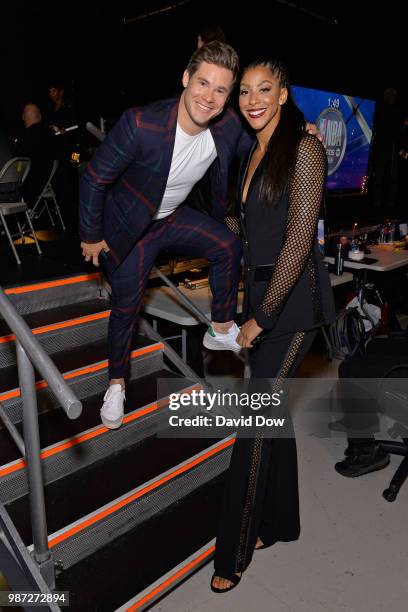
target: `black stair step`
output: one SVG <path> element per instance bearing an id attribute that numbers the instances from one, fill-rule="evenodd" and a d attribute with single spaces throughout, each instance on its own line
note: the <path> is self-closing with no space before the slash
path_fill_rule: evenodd
<path id="1" fill-rule="evenodd" d="M 216 440 L 193 438 L 179 439 L 152 436 L 126 449 L 119 449 L 110 456 L 94 464 L 64 478 L 51 483 L 45 487 L 45 494 L 48 532 L 53 533 L 111 502 L 170 469 L 212 445 Z M 32 544 L 28 496 L 24 496 L 6 506 L 19 533 L 26 545 Z"/>
<path id="2" fill-rule="evenodd" d="M 23 255 L 23 266 L 16 265 L 15 259 L 9 250 L 1 254 L 3 264 L 0 268 L 0 285 L 4 288 L 12 288 L 22 286 L 33 283 L 34 284 L 51 281 L 94 273 L 96 269 L 90 264 L 85 264 L 83 261 L 73 262 L 72 254 L 66 259 L 70 259 L 69 263 L 58 260 L 58 257 L 43 255 L 41 258 L 34 254 L 33 248 L 27 247 L 25 250 L 23 246 L 20 251 L 26 250 L 25 255 Z M 65 252 L 64 248 L 61 249 L 61 240 L 53 246 L 57 249 L 60 256 Z M 6 256 L 9 256 L 10 265 L 5 265 Z M 75 242 L 76 251 L 80 253 L 76 239 Z M 32 251 L 33 257 L 27 254 Z M 41 247 L 44 251 L 44 242 Z"/>
<path id="3" fill-rule="evenodd" d="M 201 487 L 136 528 L 120 537 L 62 573 L 57 580 L 57 589 L 70 591 L 70 609 L 74 612 L 111 612 L 122 605 L 202 547 L 215 536 L 223 488 L 223 476 L 219 476 Z"/>
<path id="4" fill-rule="evenodd" d="M 87 344 L 86 347 L 80 346 L 54 354 L 52 359 L 58 369 L 63 373 L 72 371 L 107 359 L 107 339 L 96 342 Z M 16 365 L 11 365 L 0 370 L 0 393 L 17 388 L 18 386 L 18 374 Z M 132 350 L 148 346 L 155 343 L 143 336 L 135 335 L 132 346 Z M 41 379 L 40 374 L 36 371 L 36 381 Z"/>
<path id="5" fill-rule="evenodd" d="M 28 314 L 23 316 L 30 329 L 33 329 L 47 325 L 58 323 L 108 310 L 110 309 L 109 301 L 101 298 L 96 298 L 76 303 Z M 5 321 L 0 318 L 0 337 L 11 333 Z"/>
<path id="6" fill-rule="evenodd" d="M 102 425 L 100 418 L 100 409 L 102 405 L 105 389 L 102 392 L 84 400 L 82 413 L 78 419 L 69 420 L 62 408 L 39 414 L 40 445 L 42 449 L 83 432 L 98 425 Z M 157 400 L 157 378 L 166 378 L 177 379 L 178 375 L 166 369 L 163 369 L 133 380 L 127 384 L 126 392 L 125 413 L 131 412 Z M 0 466 L 20 458 L 21 456 L 16 446 L 7 430 L 3 429 L 0 432 Z M 180 388 L 189 384 L 184 378 L 180 377 Z M 22 435 L 22 423 L 16 426 Z"/>

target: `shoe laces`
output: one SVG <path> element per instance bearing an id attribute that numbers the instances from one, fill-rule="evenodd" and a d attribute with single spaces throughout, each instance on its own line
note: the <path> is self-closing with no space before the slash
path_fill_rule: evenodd
<path id="1" fill-rule="evenodd" d="M 104 401 L 109 400 L 117 399 L 121 399 L 122 394 L 123 392 L 123 398 L 125 398 L 125 390 L 121 387 L 119 388 L 118 389 L 116 385 L 111 385 L 107 390 L 104 396 Z"/>

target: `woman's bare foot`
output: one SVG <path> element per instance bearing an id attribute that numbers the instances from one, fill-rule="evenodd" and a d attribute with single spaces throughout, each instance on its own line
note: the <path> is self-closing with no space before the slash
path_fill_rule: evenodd
<path id="1" fill-rule="evenodd" d="M 263 542 L 262 541 L 258 536 L 257 541 L 255 547 L 255 549 L 261 548 L 263 546 Z"/>
<path id="2" fill-rule="evenodd" d="M 233 584 L 230 580 L 217 576 L 213 577 L 212 585 L 215 589 L 216 588 L 223 590 L 229 589 Z M 241 577 L 241 573 L 236 573 L 236 576 Z"/>

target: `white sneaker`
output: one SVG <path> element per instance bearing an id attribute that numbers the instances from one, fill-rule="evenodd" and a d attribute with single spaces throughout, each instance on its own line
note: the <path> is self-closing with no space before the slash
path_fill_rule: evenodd
<path id="1" fill-rule="evenodd" d="M 120 427 L 122 423 L 124 415 L 124 411 L 125 391 L 120 384 L 110 385 L 104 396 L 104 402 L 100 412 L 102 422 L 108 429 L 115 429 Z"/>
<path id="2" fill-rule="evenodd" d="M 207 349 L 216 350 L 231 350 L 238 354 L 243 348 L 236 342 L 236 338 L 239 333 L 240 329 L 234 322 L 227 333 L 219 333 L 214 330 L 212 326 L 209 326 L 203 338 L 203 344 Z"/>

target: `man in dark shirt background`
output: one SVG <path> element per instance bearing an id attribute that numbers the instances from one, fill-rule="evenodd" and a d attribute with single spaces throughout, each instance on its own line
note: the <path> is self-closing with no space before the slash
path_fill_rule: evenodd
<path id="1" fill-rule="evenodd" d="M 31 168 L 24 187 L 23 197 L 30 207 L 34 206 L 38 197 L 45 185 L 50 175 L 55 155 L 55 145 L 53 141 L 55 137 L 50 131 L 42 122 L 41 111 L 37 105 L 30 103 L 24 106 L 22 117 L 25 127 L 23 134 L 18 140 L 15 152 L 16 156 L 20 156 L 29 157 L 31 161 Z"/>
<path id="2" fill-rule="evenodd" d="M 6 163 L 12 158 L 12 154 L 6 134 L 1 124 L 1 116 L 0 119 L 0 171 Z"/>

